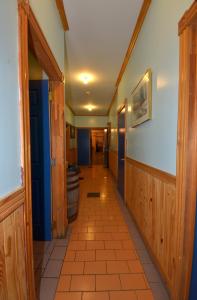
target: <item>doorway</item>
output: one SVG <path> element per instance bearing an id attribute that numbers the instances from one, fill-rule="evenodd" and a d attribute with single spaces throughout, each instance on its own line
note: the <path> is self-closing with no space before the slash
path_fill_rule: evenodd
<path id="1" fill-rule="evenodd" d="M 122 198 L 123 199 L 124 199 L 124 195 L 125 179 L 125 105 L 118 113 L 118 190 Z"/>
<path id="2" fill-rule="evenodd" d="M 91 165 L 91 130 L 86 128 L 78 128 L 77 133 L 77 157 L 78 165 L 89 166 Z"/>
<path id="3" fill-rule="evenodd" d="M 104 154 L 105 138 L 105 134 L 104 129 L 92 129 L 91 132 L 91 164 L 94 165 L 103 165 L 104 163 Z"/>
<path id="4" fill-rule="evenodd" d="M 50 82 L 50 112 L 51 120 L 50 124 L 51 150 L 51 157 L 53 164 L 51 170 L 51 191 L 53 203 L 51 212 L 52 218 L 52 226 L 53 238 L 61 238 L 65 236 L 67 224 L 66 201 L 65 176 L 66 178 L 65 161 L 64 109 L 64 79 L 63 75 L 34 15 L 29 4 L 20 1 L 18 8 L 19 14 L 19 54 L 20 96 L 21 120 L 21 137 L 23 148 L 24 171 L 22 170 L 24 190 L 24 223 L 23 236 L 26 245 L 25 270 L 28 287 L 27 286 L 28 299 L 36 299 L 35 286 L 35 275 L 34 271 L 35 261 L 33 258 L 33 247 L 32 234 L 33 230 L 32 221 L 32 198 L 31 189 L 32 185 L 31 178 L 31 158 L 30 119 L 29 82 L 28 78 L 29 74 L 29 58 L 28 60 L 29 49 L 34 54 L 41 67 L 46 73 Z"/>
<path id="5" fill-rule="evenodd" d="M 51 181 L 50 158 L 50 139 L 49 112 L 48 89 L 48 80 L 30 80 L 29 83 L 30 109 L 30 124 L 31 156 L 31 170 L 32 192 L 32 212 L 33 234 L 33 239 L 41 241 L 50 241 L 52 237 L 51 230 Z"/>

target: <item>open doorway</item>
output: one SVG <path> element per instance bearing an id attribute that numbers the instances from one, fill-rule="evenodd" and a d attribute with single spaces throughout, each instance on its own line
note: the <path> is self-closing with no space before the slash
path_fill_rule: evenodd
<path id="1" fill-rule="evenodd" d="M 104 130 L 106 129 L 92 129 L 91 132 L 91 161 L 92 165 L 104 165 L 104 152 L 105 138 L 105 134 Z"/>
<path id="2" fill-rule="evenodd" d="M 46 248 L 52 238 L 52 213 L 51 190 L 51 158 L 50 123 L 50 114 L 49 91 L 49 83 L 48 76 L 43 71 L 36 58 L 33 53 L 29 51 L 29 104 L 30 126 L 31 163 L 32 209 L 33 246 L 34 268 L 36 287 L 37 292 L 39 293 L 40 287 L 40 281 L 42 269 L 41 266 L 43 266 L 46 259 Z"/>
<path id="3" fill-rule="evenodd" d="M 29 90 L 30 112 L 30 130 L 31 152 L 31 171 L 32 193 L 32 213 L 33 235 L 33 239 L 38 241 L 50 241 L 52 237 L 51 228 L 51 181 L 50 158 L 50 133 L 49 98 L 48 94 L 49 88 L 49 84 L 48 77 L 45 75 L 33 54 L 29 51 Z"/>
<path id="4" fill-rule="evenodd" d="M 36 122 L 32 122 L 33 114 L 33 110 L 30 106 L 36 104 L 39 93 L 45 95 L 45 100 L 43 105 L 48 103 L 48 79 L 50 82 L 50 128 L 49 132 L 50 139 L 48 142 L 47 150 L 51 153 L 51 166 L 47 163 L 49 170 L 47 173 L 51 178 L 51 185 L 48 180 L 47 188 L 52 200 L 51 209 L 45 207 L 44 211 L 51 212 L 51 219 L 48 213 L 48 218 L 50 226 L 48 229 L 52 231 L 53 238 L 64 238 L 68 222 L 67 220 L 65 179 L 66 175 L 65 164 L 65 141 L 64 128 L 65 124 L 64 111 L 64 77 L 33 13 L 29 5 L 22 2 L 19 5 L 19 57 L 20 79 L 20 92 L 22 117 L 21 119 L 22 127 L 21 131 L 23 147 L 24 171 L 22 170 L 25 197 L 24 202 L 24 238 L 26 247 L 25 266 L 25 271 L 27 279 L 28 289 L 27 287 L 28 299 L 37 299 L 35 291 L 35 279 L 38 288 L 38 283 L 35 277 L 34 267 L 37 263 L 33 256 L 33 245 L 32 234 L 34 230 L 34 237 L 36 232 L 33 228 L 32 192 L 33 180 L 31 182 L 32 156 L 32 151 L 37 156 L 44 152 L 45 146 L 37 147 L 31 151 L 31 145 L 32 141 L 31 136 L 30 127 L 36 127 Z M 30 50 L 34 55 L 42 70 L 44 70 L 48 77 L 45 82 L 35 88 L 31 84 L 28 79 L 30 74 L 28 54 Z M 45 114 L 49 106 L 42 108 Z M 37 133 L 36 135 L 38 139 L 37 143 L 40 143 Z M 41 266 L 40 271 L 43 272 L 43 266 Z M 35 110 L 38 108 L 39 104 L 35 106 Z M 34 90 L 33 92 L 29 90 L 29 87 Z M 47 112 L 48 119 L 45 125 L 49 120 L 49 115 Z M 43 158 L 49 159 L 49 155 Z M 38 251 L 43 254 L 42 249 Z M 45 117 L 41 119 L 45 122 Z M 42 111 L 39 107 L 38 112 Z M 46 137 L 46 133 L 42 136 Z"/>

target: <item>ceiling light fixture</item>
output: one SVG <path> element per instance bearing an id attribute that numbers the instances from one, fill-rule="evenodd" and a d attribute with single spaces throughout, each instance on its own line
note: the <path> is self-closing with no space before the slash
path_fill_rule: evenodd
<path id="1" fill-rule="evenodd" d="M 80 73 L 78 77 L 79 80 L 85 85 L 86 85 L 93 81 L 94 80 L 94 76 L 92 74 L 88 73 L 87 73 L 83 72 L 85 73 Z"/>
<path id="2" fill-rule="evenodd" d="M 83 107 L 89 111 L 91 111 L 96 108 L 96 107 L 90 104 Z"/>

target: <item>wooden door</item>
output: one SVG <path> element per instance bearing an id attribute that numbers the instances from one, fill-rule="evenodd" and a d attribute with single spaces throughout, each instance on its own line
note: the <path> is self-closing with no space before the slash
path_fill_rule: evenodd
<path id="1" fill-rule="evenodd" d="M 33 225 L 33 236 L 34 240 L 51 240 L 51 191 L 50 156 L 50 147 L 49 112 L 48 87 L 48 80 L 32 80 L 29 82 L 30 102 L 30 112 L 31 146 L 31 163 L 32 185 L 32 203 Z"/>
<path id="2" fill-rule="evenodd" d="M 78 142 L 77 150 L 78 156 L 78 164 L 81 165 L 90 165 L 91 161 L 90 136 L 90 129 L 82 128 L 78 128 L 77 135 L 77 144 Z"/>
<path id="3" fill-rule="evenodd" d="M 64 154 L 65 145 L 64 130 L 65 126 L 64 117 L 64 87 L 63 83 L 55 81 L 51 83 L 52 94 L 51 109 L 51 144 L 52 174 L 52 189 L 53 209 L 52 207 L 53 215 L 53 238 L 60 238 L 65 236 L 66 229 L 67 223 L 67 216 L 66 193 L 65 189 L 66 183 L 65 153 Z"/>

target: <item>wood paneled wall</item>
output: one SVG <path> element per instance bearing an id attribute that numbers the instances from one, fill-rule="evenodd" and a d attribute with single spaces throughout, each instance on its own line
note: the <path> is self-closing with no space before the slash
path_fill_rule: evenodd
<path id="1" fill-rule="evenodd" d="M 112 174 L 116 181 L 117 181 L 118 171 L 118 152 L 116 151 L 109 151 L 109 168 Z"/>
<path id="2" fill-rule="evenodd" d="M 4 300 L 19 299 L 24 300 L 28 299 L 27 292 L 27 271 L 25 261 L 26 254 L 25 237 L 24 209 L 25 192 L 23 188 L 19 190 L 0 202 L 0 299 Z"/>
<path id="3" fill-rule="evenodd" d="M 175 292 L 176 286 L 179 258 L 177 251 L 177 240 L 178 236 L 177 227 L 179 208 L 176 198 L 176 181 L 174 176 L 127 158 L 126 161 L 126 190 L 125 197 L 126 203 L 154 259 L 172 296 L 172 300 Z"/>

